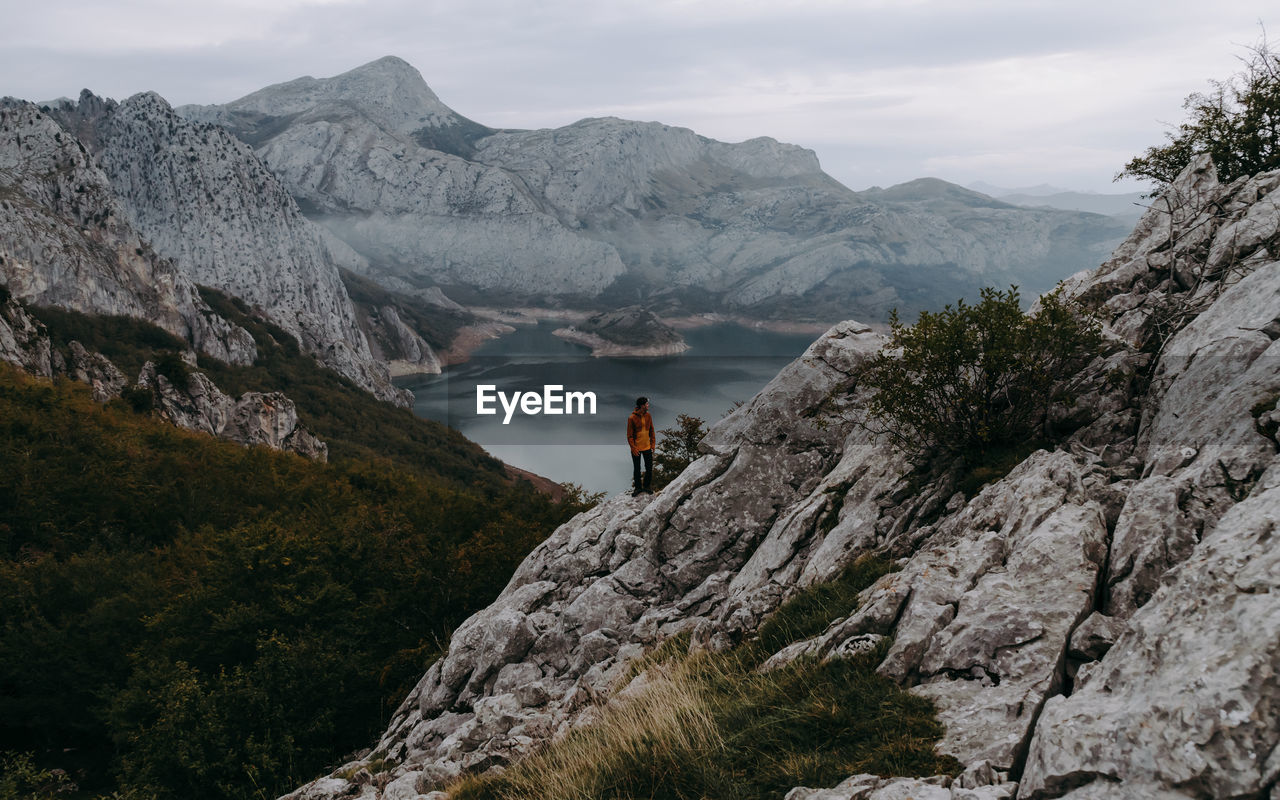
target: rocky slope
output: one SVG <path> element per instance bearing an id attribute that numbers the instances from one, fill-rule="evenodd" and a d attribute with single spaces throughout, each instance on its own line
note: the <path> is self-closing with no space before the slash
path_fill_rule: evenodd
<path id="1" fill-rule="evenodd" d="M 339 267 L 358 268 L 363 260 L 348 247 L 302 217 L 292 199 L 247 147 L 219 128 L 192 124 L 176 115 L 164 100 L 152 92 L 135 95 L 120 103 L 96 97 L 86 90 L 75 104 L 64 102 L 52 109 L 53 116 L 82 141 L 104 171 L 135 229 L 195 282 L 219 288 L 259 308 L 299 341 L 304 350 L 380 397 L 404 403 L 408 400 L 390 385 L 386 367 L 375 360 L 338 272 Z"/>
<path id="2" fill-rule="evenodd" d="M 370 260 L 370 274 L 391 286 L 442 286 L 456 299 L 561 303 L 616 307 L 640 302 L 688 311 L 726 310 L 758 316 L 883 319 L 892 306 L 908 311 L 939 305 L 986 283 L 1016 282 L 1033 291 L 1100 260 L 1128 229 L 1102 216 L 1013 206 L 936 180 L 858 194 L 824 175 L 813 152 L 763 137 L 738 144 L 719 143 L 682 128 L 616 119 L 589 119 L 555 130 L 495 131 L 459 116 L 441 102 L 409 64 L 390 56 L 332 79 L 303 78 L 262 90 L 225 106 L 183 107 L 178 112 L 191 119 L 224 125 L 252 147 L 308 213 Z"/>
<path id="3" fill-rule="evenodd" d="M 160 256 L 132 225 L 128 211 L 117 198 L 106 175 L 84 145 L 48 115 L 30 103 L 8 99 L 0 101 L 0 276 L 9 293 L 27 303 L 56 306 L 87 313 L 141 317 L 188 341 L 196 350 L 229 363 L 251 364 L 257 353 L 250 335 L 214 314 L 200 298 L 193 281 L 168 259 Z"/>
<path id="4" fill-rule="evenodd" d="M 956 491 L 956 474 L 925 480 L 861 428 L 860 366 L 882 346 L 883 338 L 852 322 L 835 326 L 749 403 L 716 425 L 701 445 L 704 455 L 656 498 L 615 497 L 564 525 L 526 559 L 496 603 L 458 628 L 448 650 L 406 699 L 374 750 L 383 772 L 359 760 L 290 796 L 413 798 L 463 770 L 482 770 L 522 756 L 596 714 L 632 660 L 662 640 L 687 630 L 694 647 L 723 648 L 747 635 L 796 588 L 830 578 L 863 552 L 888 553 L 902 567 L 863 592 L 858 607 L 823 634 L 774 655 L 774 664 L 799 656 L 839 657 L 888 635 L 893 641 L 879 671 L 935 703 L 947 730 L 938 747 L 965 765 L 961 776 L 916 780 L 853 776 L 834 788 L 795 788 L 791 800 L 874 798 L 1278 798 L 1280 790 L 1280 553 L 1273 540 L 1280 499 L 1280 358 L 1280 264 L 1273 255 L 1280 244 L 1280 171 L 1220 186 L 1206 160 L 1187 171 L 1106 264 L 1071 281 L 1070 292 L 1103 315 L 1113 348 L 1075 378 L 1079 403 L 1057 415 L 1058 429 L 1072 431 L 1055 451 L 1039 451 L 970 499 Z"/>
<path id="5" fill-rule="evenodd" d="M 66 378 L 89 384 L 95 401 L 109 402 L 133 388 L 132 403 L 145 396 L 145 407 L 154 408 L 162 419 L 174 425 L 249 446 L 258 445 L 295 452 L 313 460 L 327 461 L 327 446 L 299 424 L 295 403 L 280 392 L 246 392 L 237 400 L 225 395 L 206 375 L 194 372 L 184 375 L 179 385 L 158 371 L 154 363 L 146 362 L 136 382 L 131 383 L 115 364 L 100 353 L 89 351 L 77 341 L 68 342 L 67 355 L 54 346 L 43 325 L 29 314 L 23 305 L 0 291 L 0 361 L 5 361 L 31 374 L 48 378 Z"/>

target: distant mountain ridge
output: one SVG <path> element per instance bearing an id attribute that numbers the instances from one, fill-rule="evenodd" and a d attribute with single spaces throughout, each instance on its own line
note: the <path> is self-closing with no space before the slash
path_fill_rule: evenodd
<path id="1" fill-rule="evenodd" d="M 1140 218 L 1150 205 L 1150 199 L 1142 192 L 1109 193 L 1073 191 L 1045 184 L 1037 186 L 1010 189 L 996 186 L 983 182 L 974 182 L 967 187 L 971 190 L 985 194 L 1010 204 L 1027 207 L 1046 207 L 1103 214 L 1134 223 Z"/>
<path id="2" fill-rule="evenodd" d="M 224 126 L 251 146 L 310 216 L 369 260 L 367 274 L 390 288 L 415 292 L 437 286 L 460 301 L 505 299 L 596 308 L 635 304 L 678 311 L 731 311 L 758 317 L 883 319 L 892 306 L 910 310 L 933 307 L 986 284 L 1015 282 L 1035 291 L 1100 260 L 1127 233 L 1122 224 L 1094 215 L 1015 207 L 933 179 L 884 190 L 855 193 L 823 173 L 814 152 L 763 137 L 732 145 L 715 141 L 683 128 L 611 118 L 586 119 L 558 129 L 521 131 L 495 130 L 460 116 L 444 105 L 410 64 L 388 56 L 331 79 L 303 78 L 269 87 L 222 106 L 181 106 L 183 117 Z"/>

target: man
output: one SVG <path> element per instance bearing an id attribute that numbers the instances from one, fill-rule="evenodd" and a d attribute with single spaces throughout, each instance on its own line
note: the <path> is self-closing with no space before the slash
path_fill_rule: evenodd
<path id="1" fill-rule="evenodd" d="M 633 497 L 645 493 L 651 494 L 653 452 L 656 439 L 652 419 L 649 413 L 649 403 L 647 397 L 640 396 L 636 401 L 635 409 L 627 419 L 627 439 L 630 449 L 633 466 Z M 641 471 L 642 459 L 644 463 L 643 478 Z"/>

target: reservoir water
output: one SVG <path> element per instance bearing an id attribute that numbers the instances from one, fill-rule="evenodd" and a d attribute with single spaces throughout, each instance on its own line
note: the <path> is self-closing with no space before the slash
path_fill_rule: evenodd
<path id="1" fill-rule="evenodd" d="M 468 362 L 450 367 L 440 376 L 408 376 L 396 382 L 416 395 L 415 413 L 451 425 L 501 460 L 560 482 L 576 483 L 591 491 L 618 492 L 630 487 L 631 465 L 624 428 L 637 396 L 648 396 L 656 430 L 675 426 L 677 414 L 689 414 L 714 424 L 738 402 L 747 401 L 811 344 L 818 334 L 784 334 L 722 323 L 683 332 L 691 349 L 678 356 L 655 358 L 591 358 L 587 349 L 551 335 L 558 323 L 544 322 L 485 343 Z M 566 410 L 564 401 L 555 402 L 557 385 L 561 397 L 570 392 L 594 393 L 595 413 L 545 414 L 540 407 L 545 396 L 552 396 L 555 409 Z M 519 406 L 509 416 L 495 393 L 503 392 L 510 401 L 516 392 L 538 394 L 538 401 L 525 400 L 526 408 L 538 407 L 538 413 L 524 413 Z M 477 386 L 494 387 L 485 391 L 492 414 L 477 414 Z M 567 411 L 580 411 L 571 402 Z"/>

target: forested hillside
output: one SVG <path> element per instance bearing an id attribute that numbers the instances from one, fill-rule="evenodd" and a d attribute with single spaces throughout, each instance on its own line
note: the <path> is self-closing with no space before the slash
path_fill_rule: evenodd
<path id="1" fill-rule="evenodd" d="M 460 621 L 495 597 L 522 556 L 582 505 L 553 503 L 524 484 L 509 485 L 494 462 L 463 439 L 448 447 L 447 432 L 353 389 L 347 404 L 307 420 L 339 445 L 329 465 L 264 448 L 248 448 L 174 428 L 121 400 L 99 406 L 84 384 L 35 379 L 0 363 L 0 663 L 0 751 L 31 753 L 42 767 L 64 769 L 89 795 L 116 790 L 157 797 L 274 797 L 356 749 L 376 733 Z M 372 457 L 376 434 L 390 443 L 383 457 Z"/>

